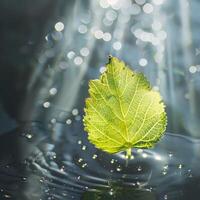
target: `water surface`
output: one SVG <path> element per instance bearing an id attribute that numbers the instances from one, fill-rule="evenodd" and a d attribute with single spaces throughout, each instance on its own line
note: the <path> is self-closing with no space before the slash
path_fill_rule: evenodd
<path id="1" fill-rule="evenodd" d="M 194 194 L 198 192 L 200 185 L 200 173 L 199 169 L 200 157 L 200 140 L 176 134 L 166 133 L 156 146 L 152 149 L 145 150 L 137 149 L 132 149 L 133 158 L 127 162 L 124 152 L 112 155 L 97 149 L 87 141 L 87 135 L 77 126 L 81 126 L 79 121 L 74 121 L 70 124 L 52 123 L 47 126 L 36 123 L 27 124 L 15 131 L 6 134 L 2 140 L 1 151 L 4 151 L 1 163 L 1 196 L 5 198 L 18 199 L 42 200 L 59 199 L 124 199 L 160 199 L 168 199 L 179 200 L 188 199 L 191 194 L 195 200 Z M 6 150 L 11 153 L 6 154 Z M 15 140 L 15 144 L 11 141 Z"/>

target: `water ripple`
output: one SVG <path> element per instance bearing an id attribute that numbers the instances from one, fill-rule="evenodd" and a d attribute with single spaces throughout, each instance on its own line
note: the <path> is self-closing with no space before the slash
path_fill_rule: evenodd
<path id="1" fill-rule="evenodd" d="M 29 134 L 31 131 L 31 138 L 21 130 L 17 132 L 21 146 L 27 151 L 22 151 L 23 171 L 22 176 L 13 174 L 11 169 L 7 169 L 3 176 L 11 176 L 13 181 L 24 181 L 24 193 L 25 199 L 79 199 L 89 192 L 100 194 L 102 193 L 113 195 L 113 191 L 117 192 L 128 188 L 136 190 L 152 192 L 158 195 L 171 191 L 173 186 L 186 184 L 189 181 L 200 176 L 200 172 L 198 168 L 200 161 L 200 140 L 176 134 L 166 133 L 159 143 L 152 149 L 133 149 L 132 152 L 134 159 L 129 160 L 128 165 L 124 152 L 111 155 L 97 149 L 86 140 L 85 133 L 76 132 L 76 129 L 71 131 L 64 125 L 59 125 L 58 133 L 62 139 L 54 139 L 57 137 L 52 137 L 52 133 L 50 129 L 32 124 L 29 128 Z M 9 191 L 9 196 L 16 192 Z M 70 137 L 72 132 L 74 133 L 74 137 Z M 23 132 L 20 136 L 19 132 Z"/>

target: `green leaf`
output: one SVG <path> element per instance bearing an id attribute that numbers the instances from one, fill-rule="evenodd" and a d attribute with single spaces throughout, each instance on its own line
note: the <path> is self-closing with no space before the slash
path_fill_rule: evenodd
<path id="1" fill-rule="evenodd" d="M 114 57 L 110 57 L 105 71 L 98 80 L 90 80 L 89 85 L 89 93 L 90 97 L 86 99 L 85 115 L 83 120 L 85 129 L 88 133 L 88 140 L 98 148 L 110 153 L 116 153 L 122 151 L 127 150 L 129 156 L 133 147 L 138 148 L 148 148 L 153 147 L 163 134 L 166 128 L 167 120 L 166 114 L 164 108 L 165 107 L 158 92 L 151 89 L 149 82 L 142 73 L 136 73 L 129 68 L 121 61 Z"/>

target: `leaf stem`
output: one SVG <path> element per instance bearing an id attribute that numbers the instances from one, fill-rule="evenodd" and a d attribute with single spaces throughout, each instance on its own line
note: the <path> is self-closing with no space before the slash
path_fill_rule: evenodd
<path id="1" fill-rule="evenodd" d="M 129 161 L 131 159 L 132 153 L 132 149 L 130 148 L 129 147 L 126 151 L 126 157 Z"/>

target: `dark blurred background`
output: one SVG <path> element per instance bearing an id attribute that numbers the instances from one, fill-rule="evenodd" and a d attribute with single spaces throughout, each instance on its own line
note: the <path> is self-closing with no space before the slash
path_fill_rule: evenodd
<path id="1" fill-rule="evenodd" d="M 1 90 L 1 109 L 2 121 L 3 119 L 3 113 L 8 114 L 10 118 L 16 119 L 20 119 L 20 115 L 23 109 L 27 93 L 27 86 L 35 67 L 35 61 L 37 58 L 38 52 L 42 47 L 46 34 L 51 31 L 52 27 L 48 27 L 48 24 L 55 20 L 54 17 L 59 18 L 62 14 L 62 12 L 55 12 L 62 7 L 62 4 L 70 4 L 70 1 L 65 2 L 61 1 L 52 1 L 46 0 L 32 2 L 27 0 L 13 1 L 3 1 L 0 2 L 1 15 L 0 20 L 1 27 L 0 36 L 2 40 L 0 49 L 1 53 L 0 58 L 0 66 L 1 74 L 0 72 Z M 10 126 L 9 121 L 5 120 L 2 126 Z"/>

